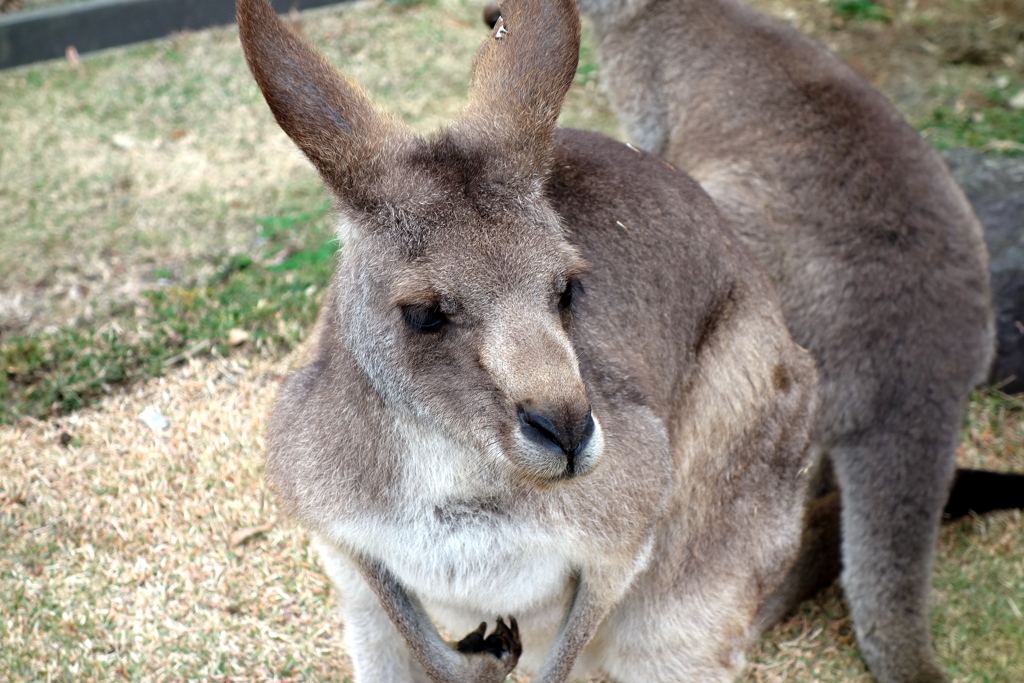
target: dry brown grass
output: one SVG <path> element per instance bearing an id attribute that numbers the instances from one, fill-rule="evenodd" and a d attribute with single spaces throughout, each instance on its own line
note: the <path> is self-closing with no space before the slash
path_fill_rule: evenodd
<path id="1" fill-rule="evenodd" d="M 0 680 L 239 680 L 343 680 L 349 670 L 331 588 L 319 570 L 304 533 L 281 515 L 262 477 L 263 421 L 270 401 L 290 361 L 225 359 L 188 367 L 56 423 L 31 422 L 0 430 L 0 588 L 7 611 L 0 618 Z M 942 532 L 933 618 L 939 652 L 961 680 L 1019 681 L 1024 660 L 1024 622 L 1012 607 L 1024 608 L 1024 518 L 1018 513 L 1004 513 L 951 525 Z M 866 681 L 840 592 L 833 587 L 767 636 L 752 656 L 748 681 Z M 985 400 L 976 400 L 962 456 L 963 463 L 1024 469 L 1024 415 L 1018 410 L 1003 416 Z M 150 405 L 158 407 L 172 422 L 167 432 L 152 432 L 137 416 Z M 991 431 L 992 419 L 1000 420 L 998 433 Z M 993 460 L 992 451 L 1010 454 Z"/>
<path id="2" fill-rule="evenodd" d="M 345 670 L 338 623 L 330 608 L 333 598 L 308 549 L 305 535 L 281 517 L 261 477 L 263 418 L 285 363 L 223 359 L 205 364 L 191 364 L 170 376 L 105 402 L 96 410 L 73 415 L 58 424 L 29 424 L 0 431 L 0 503 L 3 515 L 0 593 L 17 598 L 0 620 L 0 680 L 110 680 L 114 675 L 136 680 L 280 680 L 296 666 L 302 677 L 341 681 Z M 154 432 L 137 419 L 142 408 L 156 405 L 172 423 L 165 432 Z M 70 446 L 61 445 L 61 434 L 72 436 Z"/>

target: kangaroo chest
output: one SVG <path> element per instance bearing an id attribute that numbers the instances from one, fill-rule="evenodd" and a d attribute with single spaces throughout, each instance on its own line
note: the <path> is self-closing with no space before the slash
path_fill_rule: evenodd
<path id="1" fill-rule="evenodd" d="M 572 563 L 570 538 L 529 522 L 508 519 L 504 511 L 496 511 L 485 501 L 463 501 L 437 505 L 418 506 L 404 511 L 393 523 L 383 525 L 382 533 L 387 539 L 378 550 L 379 556 L 402 583 L 427 603 L 494 614 L 523 613 L 562 597 L 570 580 Z"/>
<path id="2" fill-rule="evenodd" d="M 493 466 L 488 463 L 491 454 L 470 451 L 464 446 L 419 430 L 409 430 L 400 481 L 402 492 L 390 509 L 379 510 L 349 527 L 346 534 L 357 548 L 382 561 L 403 585 L 427 604 L 486 614 L 525 613 L 564 599 L 580 552 L 572 524 L 547 510 L 547 506 L 516 504 L 493 478 Z"/>

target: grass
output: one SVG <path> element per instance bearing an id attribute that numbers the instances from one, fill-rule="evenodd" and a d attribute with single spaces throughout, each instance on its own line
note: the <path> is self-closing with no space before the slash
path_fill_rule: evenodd
<path id="1" fill-rule="evenodd" d="M 342 681 L 350 674 L 332 589 L 320 571 L 303 532 L 282 516 L 262 478 L 263 420 L 276 386 L 293 361 L 254 357 L 187 361 L 166 376 L 101 400 L 96 407 L 53 422 L 28 422 L 0 433 L 0 680 L 111 680 Z M 931 615 L 936 644 L 955 681 L 1019 682 L 1024 674 L 1023 604 L 1024 516 L 1015 512 L 964 520 L 942 529 Z M 767 635 L 753 653 L 745 681 L 866 681 L 841 592 L 834 586 Z M 991 392 L 977 396 L 966 422 L 962 465 L 1024 469 L 1024 405 Z M 156 405 L 171 421 L 167 431 L 153 432 L 136 419 L 141 408 Z"/>
<path id="2" fill-rule="evenodd" d="M 940 564 L 935 576 L 937 592 L 934 627 L 937 638 L 943 638 L 951 672 L 963 679 L 1013 681 L 1023 675 L 1020 648 L 1007 648 L 1010 643 L 1024 643 L 1024 618 L 1021 611 L 1024 601 L 1024 551 L 1022 544 L 1020 514 L 977 518 L 957 524 L 944 535 L 940 552 L 957 560 L 956 565 Z"/>
<path id="3" fill-rule="evenodd" d="M 867 0 L 838 0 L 831 3 L 831 7 L 838 16 L 845 20 L 869 20 L 889 22 L 892 18 L 892 12 L 886 7 Z"/>
<path id="4" fill-rule="evenodd" d="M 333 598 L 324 577 L 308 570 L 314 561 L 300 532 L 285 521 L 256 534 L 250 529 L 274 521 L 278 514 L 261 478 L 262 415 L 284 366 L 279 362 L 222 359 L 204 363 L 189 361 L 171 377 L 148 383 L 135 392 L 105 399 L 97 412 L 74 415 L 61 423 L 0 432 L 0 661 L 0 681 L 61 680 L 279 680 L 292 678 L 343 680 L 333 669 L 332 653 L 340 652 L 339 632 L 329 615 Z M 172 422 L 167 432 L 153 433 L 135 419 L 138 404 L 158 405 Z M 56 434 L 68 432 L 76 436 L 66 447 Z"/>
<path id="5" fill-rule="evenodd" d="M 317 176 L 275 125 L 246 71 L 233 29 L 215 29 L 85 56 L 78 68 L 57 60 L 0 73 L 0 273 L 0 423 L 0 497 L 0 680 L 344 680 L 348 674 L 332 592 L 316 565 L 303 532 L 281 517 L 261 478 L 263 415 L 318 306 L 334 252 L 328 207 Z M 1014 154 L 996 141 L 1021 141 L 1021 113 L 1007 104 L 1023 86 L 1024 45 L 1003 39 L 1024 23 L 1021 6 L 999 0 L 919 0 L 915 11 L 898 9 L 890 22 L 850 21 L 837 28 L 829 4 L 755 0 L 841 51 L 939 146 L 966 144 Z M 421 133 L 453 118 L 463 104 L 472 54 L 484 35 L 478 2 L 435 0 L 413 5 L 381 0 L 304 13 L 300 29 L 380 101 Z M 962 521 L 942 530 L 932 620 L 937 648 L 958 681 L 1024 681 L 1023 519 L 1015 512 Z M 866 681 L 840 591 L 834 587 L 770 633 L 751 656 L 748 681 Z M 962 465 L 1024 471 L 1024 411 L 1020 402 L 989 391 L 972 399 L 960 455 Z M 578 76 L 567 98 L 562 124 L 620 134 L 600 89 L 594 49 L 585 39 Z M 146 406 L 156 406 L 172 423 L 166 432 L 152 432 L 137 419 Z M 232 330 L 248 333 L 245 344 L 231 346 Z"/>
<path id="6" fill-rule="evenodd" d="M 62 414 L 80 409 L 117 387 L 163 374 L 166 368 L 190 356 L 210 353 L 225 355 L 244 340 L 248 349 L 265 354 L 280 355 L 294 348 L 314 322 L 325 283 L 330 279 L 338 244 L 331 235 L 328 216 L 329 204 L 323 203 L 315 211 L 257 219 L 266 248 L 264 258 L 257 261 L 245 254 L 232 255 L 202 286 L 167 286 L 142 292 L 143 305 L 110 312 L 101 326 L 62 329 L 36 336 L 14 337 L 0 345 L 0 367 L 6 369 L 0 380 L 0 423 L 14 421 L 25 415 L 37 417 Z M 173 271 L 163 270 L 161 280 L 173 279 Z"/>
<path id="7" fill-rule="evenodd" d="M 0 263 L 5 279 L 0 285 L 0 334 L 93 323 L 109 301 L 133 300 L 138 292 L 156 284 L 153 274 L 156 269 L 177 271 L 185 280 L 200 282 L 209 277 L 227 255 L 258 248 L 259 228 L 252 217 L 273 215 L 297 203 L 310 208 L 324 201 L 317 180 L 269 116 L 255 116 L 261 102 L 228 31 L 216 30 L 88 56 L 78 68 L 57 61 L 0 73 L 5 106 L 0 112 L 0 213 L 9 218 L 0 225 L 5 247 Z"/>
<path id="8" fill-rule="evenodd" d="M 919 122 L 923 135 L 934 145 L 940 149 L 948 149 L 956 147 L 975 147 L 989 152 L 994 151 L 1024 156 L 1024 107 L 1014 109 L 1009 102 L 1018 96 L 1023 97 L 1024 88 L 1016 90 L 1005 87 L 988 89 L 983 92 L 974 92 L 970 94 L 974 101 L 974 106 L 968 107 L 959 99 L 952 106 L 936 107 L 930 115 Z"/>

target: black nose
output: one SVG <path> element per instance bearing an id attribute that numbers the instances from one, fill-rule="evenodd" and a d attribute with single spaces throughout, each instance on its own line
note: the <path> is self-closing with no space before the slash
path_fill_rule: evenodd
<path id="1" fill-rule="evenodd" d="M 523 433 L 529 440 L 547 447 L 558 449 L 567 456 L 567 473 L 574 474 L 576 456 L 587 446 L 594 432 L 595 425 L 590 411 L 581 419 L 566 415 L 559 416 L 530 411 L 519 405 L 518 413 Z"/>

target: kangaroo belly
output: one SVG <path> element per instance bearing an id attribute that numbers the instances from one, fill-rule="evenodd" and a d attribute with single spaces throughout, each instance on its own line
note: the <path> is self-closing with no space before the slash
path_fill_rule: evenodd
<path id="1" fill-rule="evenodd" d="M 574 549 L 579 547 L 568 534 L 551 533 L 550 529 L 565 526 L 521 519 L 489 502 L 461 501 L 437 505 L 418 505 L 393 516 L 369 518 L 334 527 L 332 535 L 344 541 L 344 545 L 382 561 L 410 594 L 415 595 L 448 639 L 456 641 L 486 620 L 491 630 L 497 617 L 513 617 L 518 621 L 524 653 L 519 662 L 520 669 L 531 673 L 539 670 L 565 616 L 574 586 Z M 598 670 L 586 653 L 574 667 L 575 677 L 584 677 Z"/>

